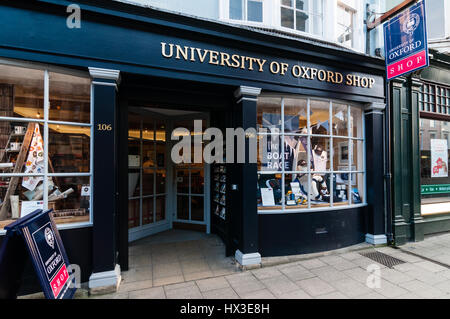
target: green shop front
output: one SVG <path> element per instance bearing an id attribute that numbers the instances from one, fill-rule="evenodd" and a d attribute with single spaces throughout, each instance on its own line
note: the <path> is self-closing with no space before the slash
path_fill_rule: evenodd
<path id="1" fill-rule="evenodd" d="M 392 116 L 392 145 L 391 152 L 393 180 L 392 205 L 393 240 L 396 245 L 400 245 L 410 241 L 418 241 L 423 240 L 425 236 L 442 232 L 450 231 L 450 179 L 448 171 L 450 140 L 450 72 L 449 67 L 450 57 L 435 51 L 430 51 L 430 66 L 407 77 L 395 79 L 390 83 L 390 100 Z"/>

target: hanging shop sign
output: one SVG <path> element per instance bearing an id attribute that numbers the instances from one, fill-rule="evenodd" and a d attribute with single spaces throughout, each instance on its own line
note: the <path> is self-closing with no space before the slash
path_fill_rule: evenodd
<path id="1" fill-rule="evenodd" d="M 19 219 L 6 227 L 7 233 L 0 251 L 0 293 L 1 297 L 14 298 L 18 288 L 16 283 L 20 281 L 26 260 L 26 250 L 28 252 L 46 298 L 49 299 L 67 299 L 72 298 L 76 290 L 74 280 L 69 272 L 71 267 L 58 231 L 51 215 L 51 210 L 45 211 L 38 209 L 24 217 Z M 11 271 L 11 268 L 21 269 L 19 271 Z"/>
<path id="2" fill-rule="evenodd" d="M 425 5 L 425 0 L 423 0 L 410 7 L 384 24 L 385 58 L 387 77 L 387 81 L 397 77 L 428 66 L 429 62 L 427 40 L 426 24 Z"/>
<path id="3" fill-rule="evenodd" d="M 446 139 L 430 139 L 431 153 L 431 177 L 433 178 L 448 177 L 448 147 Z"/>

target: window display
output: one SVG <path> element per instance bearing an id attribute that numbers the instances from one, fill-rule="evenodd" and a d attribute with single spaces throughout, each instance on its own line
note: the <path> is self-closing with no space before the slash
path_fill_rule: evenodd
<path id="1" fill-rule="evenodd" d="M 450 211 L 450 180 L 448 168 L 450 149 L 450 121 L 445 121 L 420 118 L 420 144 L 421 166 L 421 192 L 422 214 L 442 213 Z"/>
<path id="2" fill-rule="evenodd" d="M 302 210 L 359 204 L 364 203 L 364 149 L 362 112 L 359 106 L 326 100 L 319 100 L 304 98 L 282 98 L 270 96 L 261 96 L 258 100 L 257 120 L 258 128 L 258 165 L 257 204 L 260 212 L 279 212 L 285 210 Z"/>
<path id="3" fill-rule="evenodd" d="M 91 175 L 90 170 L 91 149 L 90 80 L 89 76 L 77 76 L 19 67 L 11 65 L 0 65 L 0 229 L 18 218 L 22 217 L 38 208 L 52 209 L 56 224 L 90 222 Z M 51 108 L 54 100 L 57 107 Z M 49 84 L 44 88 L 44 81 Z"/>

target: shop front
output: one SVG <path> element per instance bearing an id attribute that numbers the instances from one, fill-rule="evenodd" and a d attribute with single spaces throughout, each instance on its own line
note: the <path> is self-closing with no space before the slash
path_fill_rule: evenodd
<path id="1" fill-rule="evenodd" d="M 275 256 L 315 252 L 339 248 L 366 241 L 373 244 L 386 243 L 386 221 L 384 197 L 384 125 L 385 99 L 384 62 L 349 50 L 304 38 L 294 38 L 117 3 L 98 1 L 95 6 L 79 0 L 83 14 L 80 29 L 67 27 L 65 6 L 59 1 L 44 1 L 46 6 L 19 1 L 4 1 L 0 7 L 2 30 L 0 37 L 0 77 L 1 219 L 2 227 L 37 206 L 53 208 L 70 261 L 81 266 L 83 283 L 88 281 L 91 288 L 118 285 L 121 270 L 128 270 L 128 243 L 173 228 L 181 228 L 216 234 L 225 242 L 226 252 L 244 266 L 259 264 L 262 256 Z M 210 141 L 224 140 L 222 152 L 214 149 L 215 161 L 207 161 L 203 156 L 210 148 Z M 174 154 L 196 158 L 195 148 L 200 146 L 200 157 L 192 161 L 174 161 Z M 182 152 L 178 150 L 181 141 L 187 141 Z"/>
<path id="2" fill-rule="evenodd" d="M 404 78 L 400 78 L 391 84 L 391 102 L 393 115 L 392 132 L 393 143 L 392 147 L 398 151 L 392 153 L 393 163 L 393 227 L 395 244 L 401 245 L 409 241 L 423 241 L 424 236 L 450 230 L 450 180 L 448 175 L 450 112 L 450 82 L 448 64 L 449 60 L 448 56 L 431 50 L 430 67 Z"/>

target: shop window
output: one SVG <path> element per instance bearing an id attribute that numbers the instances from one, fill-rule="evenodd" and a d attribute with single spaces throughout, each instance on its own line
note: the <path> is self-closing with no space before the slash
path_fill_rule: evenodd
<path id="1" fill-rule="evenodd" d="M 365 196 L 363 115 L 359 106 L 327 100 L 320 100 L 309 98 L 288 98 L 263 96 L 258 99 L 257 115 L 258 135 L 258 166 L 257 203 L 259 212 L 306 211 L 316 209 L 336 209 L 351 205 L 365 204 Z"/>
<path id="2" fill-rule="evenodd" d="M 427 215 L 437 213 L 446 213 L 450 212 L 450 179 L 448 171 L 449 156 L 450 150 L 448 125 L 449 121 L 441 120 L 433 120 L 422 118 L 420 122 L 421 124 L 420 130 L 421 130 L 422 141 L 420 150 L 421 176 L 421 192 L 422 214 Z"/>
<path id="3" fill-rule="evenodd" d="M 90 123 L 90 79 L 63 74 L 50 72 L 50 93 L 49 120 L 72 122 Z"/>
<path id="4" fill-rule="evenodd" d="M 90 171 L 90 127 L 58 124 L 49 124 L 49 143 L 48 141 L 50 172 L 61 173 L 75 173 L 73 172 L 85 173 Z"/>
<path id="5" fill-rule="evenodd" d="M 0 105 L 0 116 L 5 117 L 29 118 L 34 119 L 43 119 L 44 114 L 43 110 L 44 104 L 44 71 L 0 64 L 0 94 L 2 98 L 2 105 Z"/>
<path id="6" fill-rule="evenodd" d="M 353 47 L 354 33 L 354 21 L 356 13 L 356 10 L 343 2 L 338 1 L 337 6 L 337 41 L 342 44 L 349 47 Z"/>
<path id="7" fill-rule="evenodd" d="M 0 65 L 0 230 L 17 218 L 23 217 L 38 208 L 52 209 L 56 223 L 60 224 L 89 222 L 91 214 L 91 133 L 92 129 L 90 111 L 90 80 L 88 76 L 78 76 L 10 65 Z"/>
<path id="8" fill-rule="evenodd" d="M 280 10 L 281 20 L 281 26 L 287 28 L 322 36 L 323 32 L 323 4 L 322 0 L 281 0 L 281 6 Z"/>
<path id="9" fill-rule="evenodd" d="M 233 20 L 241 20 L 255 22 L 263 22 L 263 0 L 229 0 L 229 18 Z"/>

